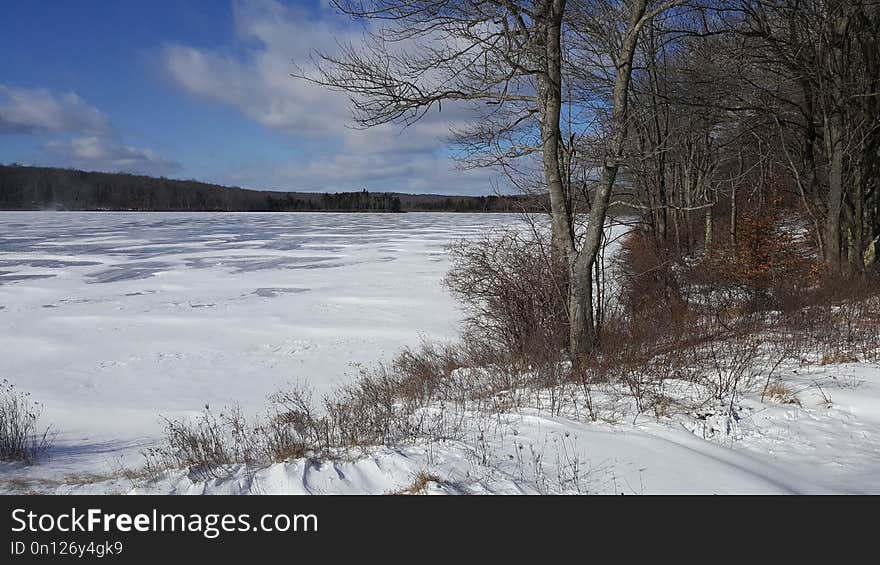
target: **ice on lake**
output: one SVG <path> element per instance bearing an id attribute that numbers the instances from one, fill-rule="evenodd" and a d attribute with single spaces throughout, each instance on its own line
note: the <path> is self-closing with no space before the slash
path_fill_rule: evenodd
<path id="1" fill-rule="evenodd" d="M 306 382 L 320 394 L 358 374 L 357 366 L 391 358 L 402 346 L 416 344 L 420 333 L 437 338 L 455 337 L 460 313 L 440 282 L 448 266 L 447 243 L 517 222 L 516 216 L 496 214 L 317 214 L 0 212 L 0 378 L 6 378 L 46 405 L 44 418 L 62 432 L 61 444 L 76 445 L 75 438 L 114 438 L 114 442 L 155 436 L 161 428 L 160 415 L 173 416 L 234 403 L 252 411 L 263 410 L 266 396 L 288 382 Z"/>

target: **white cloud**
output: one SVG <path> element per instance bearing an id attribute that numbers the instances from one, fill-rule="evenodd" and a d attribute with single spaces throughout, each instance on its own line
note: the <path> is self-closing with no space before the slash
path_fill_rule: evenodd
<path id="1" fill-rule="evenodd" d="M 14 87 L 0 84 L 0 134 L 21 134 L 28 135 L 52 133 L 99 134 L 109 131 L 109 123 L 105 115 L 95 108 L 87 104 L 75 93 L 54 94 L 44 88 L 30 89 Z"/>
<path id="2" fill-rule="evenodd" d="M 122 144 L 110 138 L 95 136 L 85 136 L 62 141 L 58 140 L 47 142 L 43 147 L 56 163 L 88 170 L 98 170 L 112 172 L 126 172 L 155 175 L 164 175 L 180 169 L 180 165 L 176 162 L 162 157 L 152 150 L 132 147 Z"/>
<path id="3" fill-rule="evenodd" d="M 322 148 L 331 147 L 317 160 L 293 159 L 287 163 L 254 164 L 223 173 L 222 181 L 253 187 L 289 188 L 303 190 L 345 190 L 366 187 L 371 190 L 401 190 L 417 192 L 492 192 L 491 175 L 488 171 L 465 173 L 459 172 L 445 150 L 450 125 L 463 123 L 469 116 L 463 105 L 444 104 L 442 113 L 435 109 L 419 122 L 403 130 L 401 126 L 390 124 L 365 130 L 352 129 L 347 96 L 290 76 L 296 69 L 292 61 L 305 64 L 315 50 L 332 50 L 339 43 L 360 41 L 362 30 L 346 23 L 346 19 L 328 11 L 317 16 L 272 0 L 242 0 L 234 3 L 234 32 L 239 48 L 233 51 L 206 49 L 183 45 L 168 45 L 161 50 L 162 61 L 171 78 L 187 93 L 234 107 L 245 116 L 267 128 L 294 136 L 302 144 L 320 142 Z"/>
<path id="4" fill-rule="evenodd" d="M 366 154 L 339 152 L 308 161 L 292 161 L 285 163 L 239 167 L 222 173 L 224 182 L 244 187 L 327 192 L 358 190 L 365 188 L 371 191 L 386 191 L 420 193 L 470 194 L 488 194 L 493 192 L 493 174 L 485 169 L 464 171 L 455 169 L 450 161 L 430 154 L 411 155 L 404 159 L 385 153 Z"/>
<path id="5" fill-rule="evenodd" d="M 294 134 L 316 135 L 341 132 L 349 115 L 344 96 L 329 93 L 322 88 L 290 76 L 296 69 L 291 60 L 301 61 L 308 58 L 312 49 L 334 46 L 336 40 L 357 39 L 354 35 L 328 21 L 310 18 L 297 8 L 289 8 L 276 2 L 263 0 L 234 3 L 235 34 L 238 40 L 250 45 L 234 56 L 224 52 L 178 45 L 168 45 L 162 51 L 162 60 L 171 77 L 189 93 L 218 101 L 235 107 L 245 115 L 268 128 Z"/>
<path id="6" fill-rule="evenodd" d="M 179 170 L 180 166 L 177 162 L 162 157 L 152 150 L 128 146 L 119 141 L 119 135 L 112 127 L 107 116 L 74 93 L 55 93 L 43 88 L 28 89 L 0 84 L 0 135 L 52 136 L 42 146 L 48 158 L 48 165 L 77 167 L 82 169 L 162 175 Z"/>

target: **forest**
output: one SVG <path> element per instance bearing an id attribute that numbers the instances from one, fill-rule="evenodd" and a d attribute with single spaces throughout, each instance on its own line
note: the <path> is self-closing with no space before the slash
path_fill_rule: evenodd
<path id="1" fill-rule="evenodd" d="M 635 252 L 655 257 L 654 265 L 642 264 L 648 275 L 685 259 L 732 277 L 763 276 L 769 280 L 832 281 L 835 286 L 876 273 L 880 222 L 880 3 L 872 0 L 562 0 L 468 2 L 373 0 L 369 2 L 334 0 L 337 10 L 357 20 L 376 24 L 366 43 L 315 54 L 317 64 L 298 73 L 301 78 L 350 95 L 356 126 L 369 128 L 389 123 L 413 124 L 442 103 L 468 108 L 477 118 L 458 128 L 455 138 L 461 159 L 469 166 L 498 168 L 522 194 L 547 194 L 551 227 L 547 273 L 557 273 L 573 357 L 588 355 L 601 338 L 600 257 L 609 210 L 621 204 L 640 217 L 641 239 Z"/>
<path id="2" fill-rule="evenodd" d="M 517 196 L 458 196 L 359 191 L 328 193 L 262 191 L 223 186 L 190 180 L 178 180 L 121 173 L 88 172 L 70 169 L 12 165 L 0 165 L 0 210 L 73 210 L 235 212 L 397 212 L 420 211 L 469 212 L 505 212 L 537 209 L 534 199 Z"/>

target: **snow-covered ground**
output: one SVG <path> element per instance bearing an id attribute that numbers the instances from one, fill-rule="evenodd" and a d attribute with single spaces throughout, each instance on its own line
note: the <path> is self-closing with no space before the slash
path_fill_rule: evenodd
<path id="1" fill-rule="evenodd" d="M 306 381 L 320 393 L 357 374 L 351 363 L 373 363 L 418 340 L 420 331 L 436 337 L 454 337 L 460 313 L 438 285 L 448 265 L 443 249 L 448 241 L 514 223 L 514 216 L 425 214 L 385 215 L 329 215 L 0 213 L 0 366 L 0 374 L 46 404 L 45 419 L 60 431 L 50 458 L 37 466 L 0 466 L 0 490 L 49 492 L 226 493 L 390 493 L 420 486 L 425 493 L 880 493 L 880 366 L 866 362 L 816 366 L 784 365 L 775 371 L 791 397 L 761 400 L 757 388 L 747 392 L 732 405 L 671 409 L 668 414 L 634 416 L 632 401 L 611 386 L 594 393 L 600 421 L 592 422 L 570 402 L 552 415 L 540 393 L 525 402 L 526 407 L 501 415 L 471 410 L 462 421 L 461 439 L 368 449 L 333 461 L 294 460 L 257 469 L 237 469 L 230 476 L 208 480 L 171 470 L 158 479 L 87 476 L 139 465 L 138 450 L 154 441 L 160 430 L 159 414 L 178 417 L 235 402 L 251 414 L 263 411 L 266 396 L 289 381 Z M 694 395 L 693 385 L 672 381 L 663 393 L 674 399 Z"/>
<path id="2" fill-rule="evenodd" d="M 464 432 L 460 440 L 422 441 L 402 446 L 369 448 L 329 461 L 298 459 L 254 469 L 237 467 L 213 479 L 174 469 L 155 479 L 119 476 L 103 479 L 69 477 L 62 480 L 33 480 L 37 474 L 21 475 L 28 480 L 6 484 L 7 489 L 63 493 L 213 494 L 386 494 L 403 492 L 425 494 L 679 494 L 683 493 L 756 494 L 880 493 L 880 367 L 871 364 L 851 363 L 818 367 L 785 367 L 779 375 L 792 395 L 785 399 L 761 399 L 757 389 L 745 395 L 732 406 L 704 406 L 700 410 L 660 416 L 642 415 L 632 421 L 632 407 L 625 397 L 599 393 L 595 399 L 605 415 L 615 414 L 615 420 L 594 422 L 563 409 L 563 415 L 553 415 L 546 409 L 526 408 L 502 415 L 468 411 L 463 421 Z M 689 384 L 682 384 L 682 397 L 692 392 Z"/>

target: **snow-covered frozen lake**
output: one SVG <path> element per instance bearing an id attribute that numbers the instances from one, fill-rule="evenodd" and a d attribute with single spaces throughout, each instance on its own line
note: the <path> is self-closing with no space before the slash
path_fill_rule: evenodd
<path id="1" fill-rule="evenodd" d="M 515 215 L 479 214 L 317 214 L 0 212 L 0 378 L 6 378 L 45 404 L 44 420 L 60 432 L 56 445 L 83 454 L 116 453 L 127 441 L 131 448 L 159 434 L 162 414 L 169 417 L 235 402 L 250 411 L 262 411 L 267 396 L 289 381 L 305 381 L 320 394 L 357 374 L 357 365 L 391 358 L 402 346 L 416 344 L 421 333 L 438 338 L 455 336 L 460 311 L 439 284 L 448 266 L 446 244 L 518 221 Z"/>

